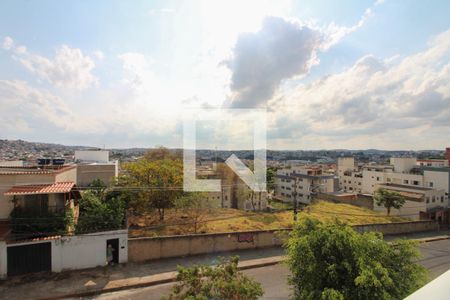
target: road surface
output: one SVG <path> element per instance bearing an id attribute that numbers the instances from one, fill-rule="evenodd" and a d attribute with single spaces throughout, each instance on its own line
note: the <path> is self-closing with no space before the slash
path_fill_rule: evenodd
<path id="1" fill-rule="evenodd" d="M 262 284 L 265 293 L 262 299 L 288 299 L 290 292 L 287 282 L 288 271 L 285 265 L 281 264 L 272 266 L 247 270 L 243 272 Z M 435 278 L 450 269 L 450 240 L 443 240 L 434 242 L 424 243 L 419 245 L 419 249 L 422 253 L 422 257 L 419 262 L 429 270 L 431 278 Z M 156 286 L 129 290 L 106 294 L 101 295 L 90 299 L 103 300 L 126 300 L 130 299 L 137 300 L 158 299 L 169 294 L 174 283 L 170 283 Z"/>

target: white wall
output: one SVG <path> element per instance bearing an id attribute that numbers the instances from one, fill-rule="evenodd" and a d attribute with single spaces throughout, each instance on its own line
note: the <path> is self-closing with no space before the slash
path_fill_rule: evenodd
<path id="1" fill-rule="evenodd" d="M 100 266 L 104 266 L 107 260 L 106 255 L 106 244 L 108 239 L 119 239 L 119 263 L 126 263 L 128 260 L 128 234 L 127 230 L 119 230 L 115 231 L 99 232 L 91 234 L 71 236 L 65 236 L 52 240 L 46 240 L 13 244 L 7 245 L 4 241 L 0 241 L 0 278 L 6 277 L 7 273 L 7 247 L 48 242 L 51 242 L 52 268 L 52 272 L 60 272 L 66 270 L 82 269 Z"/>
<path id="2" fill-rule="evenodd" d="M 394 166 L 394 172 L 398 172 L 402 173 L 404 172 L 408 173 L 412 168 L 416 166 L 417 162 L 417 158 L 399 157 L 391 157 L 390 160 L 390 164 Z"/>
<path id="3" fill-rule="evenodd" d="M 20 167 L 24 166 L 24 161 L 18 160 L 14 161 L 0 161 L 0 166 L 9 167 Z"/>
<path id="4" fill-rule="evenodd" d="M 441 171 L 435 170 L 437 171 L 431 170 L 424 170 L 425 185 L 426 187 L 430 187 L 430 182 L 433 183 L 433 188 L 440 189 L 444 189 L 448 197 L 450 186 L 450 179 L 449 177 L 450 175 L 448 171 L 443 172 Z"/>

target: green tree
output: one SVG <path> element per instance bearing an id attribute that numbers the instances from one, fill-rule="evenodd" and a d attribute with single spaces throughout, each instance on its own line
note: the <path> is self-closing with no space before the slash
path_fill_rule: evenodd
<path id="1" fill-rule="evenodd" d="M 120 229 L 124 227 L 126 208 L 126 200 L 124 196 L 120 194 L 114 195 L 115 196 L 109 195 L 106 191 L 100 195 L 97 190 L 88 190 L 83 193 L 82 198 L 79 203 L 79 208 L 80 214 L 75 229 L 76 233 L 86 233 Z"/>
<path id="2" fill-rule="evenodd" d="M 374 194 L 374 199 L 377 205 L 382 206 L 384 206 L 387 210 L 387 214 L 389 217 L 391 210 L 391 208 L 399 209 L 404 205 L 405 201 L 406 201 L 404 197 L 397 192 L 388 190 L 383 188 L 379 188 Z"/>
<path id="3" fill-rule="evenodd" d="M 181 157 L 175 153 L 175 154 L 164 148 L 159 148 L 147 152 L 144 157 L 135 162 L 124 164 L 123 168 L 125 173 L 125 182 L 139 191 L 136 199 L 129 204 L 133 210 L 142 213 L 151 212 L 156 209 L 159 215 L 159 219 L 163 222 L 165 214 L 165 209 L 174 207 L 176 199 L 183 194 L 182 185 L 183 187 L 183 166 Z"/>
<path id="4" fill-rule="evenodd" d="M 313 219 L 307 218 L 296 224 L 287 242 L 288 263 L 291 273 L 289 281 L 294 286 L 294 299 L 402 299 L 423 285 L 426 281 L 426 270 L 416 262 L 419 257 L 419 253 L 414 242 L 403 240 L 396 241 L 390 244 L 383 240 L 382 234 L 373 232 L 360 234 L 347 225 L 338 222 L 325 224 Z"/>
<path id="5" fill-rule="evenodd" d="M 276 169 L 272 167 L 268 167 L 266 173 L 266 179 L 267 191 L 272 191 L 275 189 L 275 185 Z"/>
<path id="6" fill-rule="evenodd" d="M 211 266 L 195 266 L 188 268 L 178 266 L 178 271 L 177 280 L 180 282 L 174 287 L 169 299 L 177 299 L 206 300 L 208 299 L 223 300 L 233 299 L 238 300 L 253 300 L 263 295 L 263 291 L 261 285 L 257 282 L 238 271 L 238 263 L 239 259 L 236 255 L 228 260 L 221 259 L 219 264 L 215 267 Z"/>

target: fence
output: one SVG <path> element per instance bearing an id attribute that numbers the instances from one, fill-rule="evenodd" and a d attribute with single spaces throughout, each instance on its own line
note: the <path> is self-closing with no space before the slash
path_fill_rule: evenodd
<path id="1" fill-rule="evenodd" d="M 253 231 L 207 234 L 145 238 L 131 238 L 128 242 L 128 260 L 131 262 L 139 262 L 164 258 L 175 257 L 179 257 L 209 253 L 222 252 L 245 249 L 253 249 L 277 246 L 281 246 L 290 229 L 282 229 L 280 230 Z M 379 224 L 359 225 L 353 226 L 358 232 L 377 231 L 387 235 L 391 235 L 418 232 L 437 230 L 437 224 L 433 221 L 418 221 L 416 222 L 410 222 Z"/>

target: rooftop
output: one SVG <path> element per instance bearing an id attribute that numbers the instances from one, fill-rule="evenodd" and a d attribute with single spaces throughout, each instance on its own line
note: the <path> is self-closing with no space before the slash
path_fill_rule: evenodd
<path id="1" fill-rule="evenodd" d="M 72 191 L 75 186 L 75 182 L 57 182 L 52 184 L 46 184 L 24 185 L 18 185 L 14 186 L 4 193 L 5 196 L 22 195 L 26 195 L 49 194 L 55 194 L 68 193 Z"/>
<path id="2" fill-rule="evenodd" d="M 65 165 L 63 166 L 47 166 L 43 167 L 39 166 L 23 167 L 13 167 L 1 166 L 0 169 L 0 175 L 33 175 L 52 174 L 56 174 L 72 169 L 76 167 L 75 165 Z"/>

